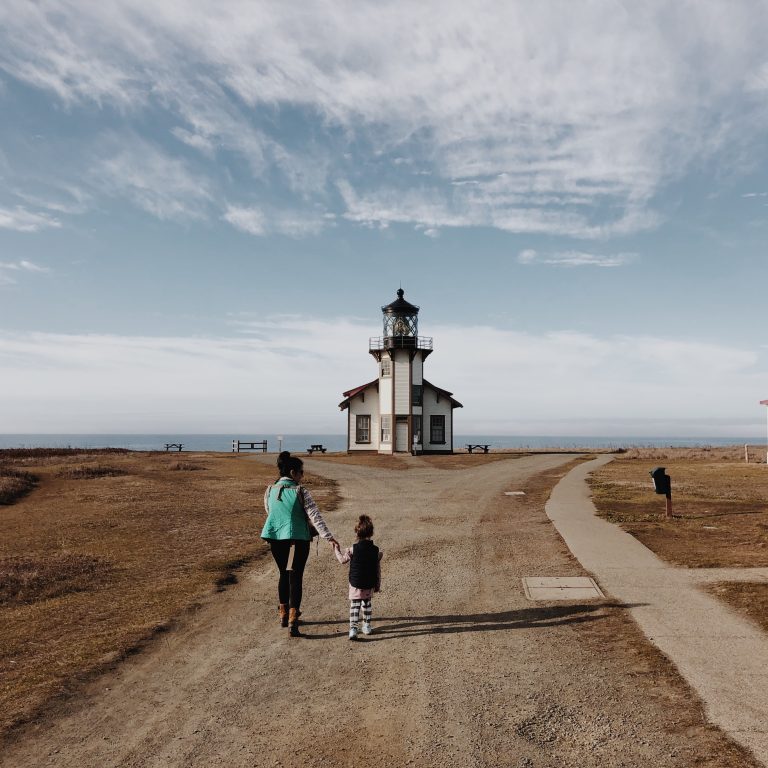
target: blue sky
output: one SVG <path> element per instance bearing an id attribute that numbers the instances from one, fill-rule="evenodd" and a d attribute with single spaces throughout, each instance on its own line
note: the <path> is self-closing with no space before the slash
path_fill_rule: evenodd
<path id="1" fill-rule="evenodd" d="M 366 341 L 380 331 L 380 311 L 402 283 L 408 299 L 421 306 L 421 333 L 436 338 L 426 375 L 465 404 L 456 415 L 457 432 L 510 434 L 763 435 L 768 388 L 763 308 L 768 275 L 765 245 L 768 228 L 768 15 L 765 1 L 480 3 L 258 2 L 6 2 L 0 15 L 0 432 L 342 432 L 341 392 L 375 377 Z"/>

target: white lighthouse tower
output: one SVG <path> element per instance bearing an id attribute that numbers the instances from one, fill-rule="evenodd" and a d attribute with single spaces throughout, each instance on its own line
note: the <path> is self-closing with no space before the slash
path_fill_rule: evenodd
<path id="1" fill-rule="evenodd" d="M 430 453 L 451 453 L 453 449 L 453 409 L 463 406 L 452 397 L 452 393 L 434 386 L 424 378 L 424 362 L 433 349 L 433 339 L 418 336 L 418 318 L 419 308 L 404 299 L 404 290 L 397 290 L 397 299 L 383 308 L 383 336 L 369 339 L 369 352 L 377 362 L 378 374 L 374 380 L 343 393 L 345 399 L 338 406 L 343 410 L 348 410 L 347 452 L 374 452 L 386 454 L 407 452 Z"/>

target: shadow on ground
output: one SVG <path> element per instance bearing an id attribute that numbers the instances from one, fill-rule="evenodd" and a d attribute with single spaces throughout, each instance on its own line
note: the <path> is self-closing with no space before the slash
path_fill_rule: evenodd
<path id="1" fill-rule="evenodd" d="M 365 638 L 366 642 L 415 637 L 422 635 L 542 628 L 596 621 L 607 617 L 606 609 L 616 608 L 626 610 L 640 606 L 635 604 L 609 603 L 603 602 L 595 604 L 573 604 L 541 607 L 491 613 L 396 617 L 385 616 L 374 620 L 374 634 Z M 324 639 L 343 636 L 339 631 L 317 634 L 311 631 L 306 631 L 308 627 L 322 627 L 348 625 L 344 620 L 321 622 L 306 622 L 302 630 L 306 639 Z"/>

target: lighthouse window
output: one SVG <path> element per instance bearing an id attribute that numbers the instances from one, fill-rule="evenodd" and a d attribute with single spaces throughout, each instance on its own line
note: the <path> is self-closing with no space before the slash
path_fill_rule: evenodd
<path id="1" fill-rule="evenodd" d="M 422 406 L 422 385 L 412 385 L 412 404 L 415 406 Z"/>
<path id="2" fill-rule="evenodd" d="M 391 443 L 392 439 L 392 426 L 391 428 L 392 420 L 391 422 L 392 416 L 390 415 L 381 415 L 381 442 L 386 443 Z"/>
<path id="3" fill-rule="evenodd" d="M 387 376 L 391 376 L 392 369 L 391 368 L 391 364 L 392 362 L 390 358 L 384 357 L 381 361 L 381 377 Z"/>
<path id="4" fill-rule="evenodd" d="M 370 443 L 370 427 L 371 419 L 370 415 L 358 415 L 356 418 L 356 443 Z"/>
<path id="5" fill-rule="evenodd" d="M 445 415 L 432 415 L 430 418 L 430 442 L 434 444 L 445 444 Z"/>

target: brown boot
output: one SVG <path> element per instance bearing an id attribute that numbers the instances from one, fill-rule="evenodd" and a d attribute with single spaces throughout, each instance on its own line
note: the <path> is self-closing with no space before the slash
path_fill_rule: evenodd
<path id="1" fill-rule="evenodd" d="M 281 627 L 288 627 L 288 608 L 287 604 L 282 604 L 282 602 L 279 606 L 279 613 L 280 623 Z"/>
<path id="2" fill-rule="evenodd" d="M 300 637 L 301 635 L 299 631 L 298 622 L 298 615 L 299 611 L 295 608 L 289 608 L 289 615 L 290 637 Z"/>

